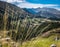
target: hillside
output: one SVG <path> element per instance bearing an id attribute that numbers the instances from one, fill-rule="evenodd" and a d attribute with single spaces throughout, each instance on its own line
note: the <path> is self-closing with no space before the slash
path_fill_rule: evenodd
<path id="1" fill-rule="evenodd" d="M 38 47 L 36 46 L 40 47 L 44 47 L 45 44 L 45 47 L 49 47 L 51 45 L 49 44 L 56 43 L 57 46 L 60 47 L 59 43 L 60 44 L 60 37 L 59 38 L 60 34 L 59 36 L 60 32 L 60 11 L 56 10 L 57 9 L 47 8 L 42 8 L 34 9 L 34 12 L 36 9 L 36 12 L 30 13 L 31 12 L 30 9 L 31 10 L 30 8 L 29 12 L 30 11 L 29 13 L 28 11 L 28 10 L 26 10 L 25 10 L 22 8 L 20 8 L 12 4 L 5 2 L 0 1 L 0 5 L 1 3 L 0 8 L 0 46 L 3 47 Z M 59 41 L 58 43 L 53 39 L 55 39 L 57 35 L 58 35 L 57 39 L 59 39 L 56 41 Z M 52 9 L 53 11 L 54 12 L 51 11 Z M 37 14 L 32 14 L 35 13 Z M 54 36 L 55 34 L 56 36 Z M 33 9 L 32 10 L 33 12 Z M 39 13 L 36 13 L 37 12 Z M 42 12 L 44 13 L 41 13 Z M 52 40 L 49 40 L 50 39 Z"/>
<path id="2" fill-rule="evenodd" d="M 31 14 L 35 15 L 36 18 L 42 18 L 40 17 L 45 18 L 46 18 L 54 20 L 60 20 L 60 11 L 56 9 L 52 8 L 48 8 L 44 7 L 42 8 L 23 8 L 23 10 L 24 10 Z"/>

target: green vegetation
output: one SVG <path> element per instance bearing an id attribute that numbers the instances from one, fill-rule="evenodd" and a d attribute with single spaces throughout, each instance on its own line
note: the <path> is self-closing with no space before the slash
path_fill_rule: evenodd
<path id="1" fill-rule="evenodd" d="M 31 38 L 37 37 L 37 36 L 41 35 L 46 32 L 53 29 L 60 28 L 60 23 L 59 22 L 45 21 L 44 20 L 40 21 L 40 23 L 38 22 L 39 20 L 34 18 L 33 19 L 28 19 L 27 18 L 19 21 L 19 19 L 16 24 L 18 25 L 16 27 L 14 26 L 14 24 L 12 24 L 12 27 L 15 27 L 15 28 L 13 28 L 9 30 L 8 36 L 10 36 L 12 39 L 16 41 L 26 41 L 26 40 L 30 40 Z M 12 20 L 11 22 L 13 22 Z M 42 21 L 44 21 L 43 23 Z M 15 21 L 16 22 L 16 21 Z M 33 22 L 34 21 L 34 22 Z M 9 28 L 9 27 L 8 28 Z M 16 28 L 16 29 L 15 28 Z M 14 30 L 15 29 L 15 30 Z M 10 35 L 9 34 L 10 34 Z M 14 36 L 15 36 L 15 37 Z"/>
<path id="2" fill-rule="evenodd" d="M 52 36 L 48 38 L 44 38 L 40 37 L 39 39 L 39 37 L 34 40 L 28 41 L 24 43 L 23 43 L 22 47 L 50 47 L 52 43 L 53 44 L 56 44 L 58 46 L 56 47 L 60 47 L 60 39 L 59 41 L 55 41 L 54 38 L 56 36 Z"/>
<path id="3" fill-rule="evenodd" d="M 13 45 L 10 43 L 12 42 L 16 42 L 13 44 L 18 45 L 16 44 L 17 42 L 20 46 L 17 47 L 50 47 L 50 45 L 54 43 L 55 45 L 56 43 L 57 47 L 60 47 L 59 43 L 60 45 L 60 40 L 56 41 L 52 39 L 54 39 L 53 35 L 52 37 L 49 37 L 53 34 L 52 33 L 54 29 L 56 33 L 57 32 L 60 31 L 60 30 L 57 30 L 59 28 L 60 29 L 60 21 L 55 21 L 47 19 L 39 18 L 32 18 L 32 19 L 28 17 L 27 17 L 23 19 L 21 19 L 21 18 L 17 20 L 16 18 L 15 20 L 16 16 L 15 18 L 11 16 L 6 19 L 8 19 L 7 22 L 5 17 L 5 20 L 3 20 L 4 25 L 0 25 L 3 27 L 0 31 L 1 35 L 0 33 L 1 39 L 3 38 L 3 39 L 8 37 L 13 41 L 11 41 L 4 40 L 4 42 L 7 41 L 7 43 L 8 45 L 5 44 L 5 45 L 2 44 L 3 42 L 2 40 L 1 44 L 4 46 L 2 47 L 8 47 L 9 46 L 10 47 L 9 44 Z M 49 36 L 48 34 L 50 33 L 47 34 L 48 37 L 46 39 L 46 35 L 45 34 L 43 34 L 47 32 L 51 32 Z M 43 38 L 40 36 L 45 35 L 44 38 Z M 38 38 L 35 37 L 40 37 Z M 3 29 L 3 30 L 2 31 L 2 29 Z M 60 38 L 60 37 L 59 36 L 59 38 Z M 33 40 L 34 39 L 36 40 Z M 14 46 L 12 46 L 12 47 L 13 47 Z"/>
<path id="4" fill-rule="evenodd" d="M 57 41 L 53 39 L 57 36 L 53 35 L 48 38 L 42 38 L 41 36 L 39 37 L 33 38 L 29 41 L 26 41 L 21 44 L 23 45 L 20 45 L 20 42 L 18 47 L 50 47 L 52 43 L 53 44 L 56 44 L 58 46 L 56 47 L 60 47 L 60 40 L 57 40 Z M 11 47 L 9 46 L 10 44 L 9 42 L 8 44 L 4 44 L 3 47 Z M 12 45 L 12 47 L 13 47 L 13 46 Z"/>

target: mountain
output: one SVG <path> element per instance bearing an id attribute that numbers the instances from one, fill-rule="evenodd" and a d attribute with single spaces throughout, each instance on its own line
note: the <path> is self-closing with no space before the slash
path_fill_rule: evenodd
<path id="1" fill-rule="evenodd" d="M 35 14 L 36 13 L 33 8 L 24 8 L 22 9 L 31 14 Z"/>
<path id="2" fill-rule="evenodd" d="M 3 12 L 5 12 L 5 9 L 6 11 L 9 11 L 9 12 L 7 12 L 7 15 L 10 11 L 14 11 L 14 14 L 16 14 L 17 15 L 17 17 L 20 16 L 21 18 L 25 18 L 26 16 L 33 17 L 33 14 L 29 13 L 27 11 L 23 10 L 22 8 L 18 7 L 16 5 L 2 1 L 0 1 L 0 12 L 3 13 L 1 12 L 3 10 Z M 7 9 L 7 10 L 6 9 Z M 11 12 L 12 13 L 12 12 Z M 5 13 L 4 14 L 5 14 Z"/>
<path id="3" fill-rule="evenodd" d="M 25 8 L 22 10 L 28 11 L 26 12 L 36 15 L 34 16 L 39 18 L 40 17 L 52 19 L 60 19 L 60 11 L 56 9 L 52 8 L 48 8 L 45 7 L 41 8 Z"/>
<path id="4" fill-rule="evenodd" d="M 5 21 L 7 25 L 6 25 L 8 30 L 9 28 L 10 30 L 11 25 L 11 21 L 17 22 L 15 21 L 17 21 L 25 18 L 29 16 L 29 17 L 33 17 L 33 15 L 28 13 L 29 12 L 24 11 L 22 8 L 18 7 L 17 6 L 6 2 L 0 1 L 0 28 L 2 31 L 5 27 L 4 26 L 5 22 L 4 24 Z M 6 17 L 6 18 L 5 19 L 5 17 Z M 16 22 L 16 24 L 17 24 L 17 23 Z"/>
<path id="5" fill-rule="evenodd" d="M 3 12 L 0 10 L 0 13 L 3 13 L 5 14 L 5 10 L 6 8 L 9 9 L 10 12 L 10 9 L 14 11 L 15 14 L 16 12 L 18 16 L 16 17 L 19 17 L 19 15 L 22 19 L 26 17 L 27 16 L 31 17 L 31 18 L 35 17 L 38 18 L 42 18 L 40 17 L 45 18 L 52 19 L 56 20 L 54 19 L 60 20 L 60 11 L 53 8 L 45 8 L 47 7 L 42 8 L 38 7 L 40 8 L 21 8 L 9 3 L 0 1 L 0 5 L 1 3 L 0 8 L 1 9 L 3 9 Z M 8 13 L 9 13 L 9 12 L 8 11 Z"/>
<path id="6" fill-rule="evenodd" d="M 40 8 L 23 8 L 23 10 L 27 11 L 29 13 L 35 14 L 39 12 L 40 10 Z"/>

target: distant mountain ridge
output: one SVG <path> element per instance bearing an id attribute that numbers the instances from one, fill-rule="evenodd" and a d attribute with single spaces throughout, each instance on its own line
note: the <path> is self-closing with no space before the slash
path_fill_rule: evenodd
<path id="1" fill-rule="evenodd" d="M 14 9 L 15 13 L 18 9 L 18 12 L 21 16 L 20 17 L 24 18 L 28 16 L 32 18 L 34 17 L 39 18 L 43 17 L 42 18 L 54 19 L 55 21 L 55 19 L 60 20 L 60 11 L 57 10 L 53 8 L 45 8 L 47 7 L 42 8 L 38 7 L 39 8 L 20 8 L 15 5 L 5 2 L 1 1 L 0 2 L 1 5 L 0 6 L 2 6 L 2 8 L 6 8 L 6 4 L 10 6 L 8 7 Z M 5 6 L 4 7 L 4 5 L 5 5 Z"/>
<path id="2" fill-rule="evenodd" d="M 60 19 L 60 11 L 56 9 L 52 8 L 48 8 L 45 7 L 41 8 L 23 8 L 23 10 L 27 11 L 27 12 L 35 15 L 35 17 L 43 17 L 51 19 Z"/>

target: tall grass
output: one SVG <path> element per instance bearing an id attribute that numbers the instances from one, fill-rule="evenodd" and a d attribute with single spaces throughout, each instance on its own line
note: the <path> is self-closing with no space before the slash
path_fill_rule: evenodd
<path id="1" fill-rule="evenodd" d="M 60 45 L 60 41 L 56 41 L 52 39 L 56 36 L 53 37 L 54 36 L 52 36 L 48 38 L 44 38 L 40 37 L 36 38 L 36 40 L 26 41 L 28 42 L 23 43 L 22 47 L 49 47 L 53 44 L 56 44 L 58 46 L 56 47 L 60 47 L 59 43 Z"/>

